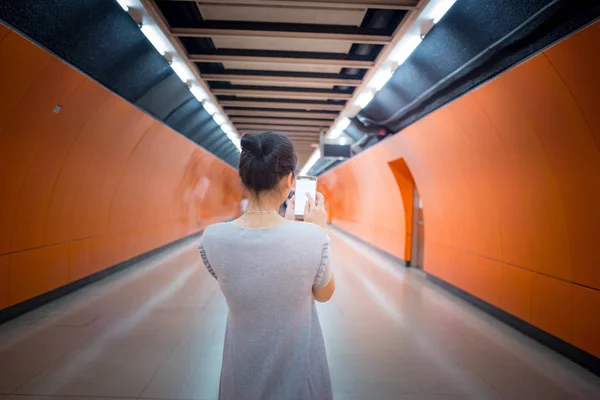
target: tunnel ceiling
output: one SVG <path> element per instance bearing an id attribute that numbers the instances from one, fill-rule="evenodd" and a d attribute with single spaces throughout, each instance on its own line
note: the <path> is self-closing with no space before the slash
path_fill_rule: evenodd
<path id="1" fill-rule="evenodd" d="M 408 12 L 416 7 L 419 0 L 366 0 L 305 0 L 301 1 L 245 0 L 154 0 L 170 29 L 171 35 L 179 40 L 185 49 L 188 59 L 193 61 L 240 134 L 271 131 L 289 135 L 298 150 L 300 163 L 303 164 L 319 143 L 321 131 L 326 131 L 344 107 L 368 69 L 373 67 L 380 52 L 392 39 Z"/>
<path id="2" fill-rule="evenodd" d="M 357 117 L 366 124 L 375 124 L 396 132 L 412 123 L 419 118 L 486 80 L 500 73 L 598 18 L 600 11 L 600 1 L 544 0 L 482 0 L 476 1 L 458 0 L 443 21 L 429 32 L 425 40 L 378 93 L 373 100 Z"/>
<path id="3" fill-rule="evenodd" d="M 365 135 L 359 150 L 363 150 L 390 136 L 373 136 L 372 132 L 384 131 L 394 134 L 421 118 L 538 52 L 600 18 L 600 1 L 592 0 L 457 0 L 442 20 L 431 29 L 421 43 L 405 62 L 399 66 L 391 78 L 366 107 L 359 112 L 345 132 L 347 136 Z M 316 162 L 308 173 L 312 175 L 320 175 L 340 163 Z"/>
<path id="4" fill-rule="evenodd" d="M 351 98 L 369 71 L 373 71 L 429 0 L 142 0 L 146 7 L 153 8 L 172 39 L 178 42 L 226 113 L 240 134 L 267 131 L 284 133 L 292 138 L 299 151 L 300 162 L 304 163 L 319 141 L 320 132 L 328 129 L 341 111 L 346 110 Z M 355 118 L 350 136 L 366 147 L 378 142 L 377 136 L 363 141 L 360 136 L 381 128 L 393 133 L 596 19 L 600 13 L 600 1 L 540 0 L 457 0 L 445 17 L 435 25 L 412 55 L 395 72 L 390 80 Z M 134 20 L 113 0 L 21 0 L 0 3 L 0 19 L 112 90 L 233 166 L 237 165 L 239 154 L 237 149 L 143 34 Z M 321 162 L 312 167 L 311 174 L 318 174 L 339 163 Z"/>

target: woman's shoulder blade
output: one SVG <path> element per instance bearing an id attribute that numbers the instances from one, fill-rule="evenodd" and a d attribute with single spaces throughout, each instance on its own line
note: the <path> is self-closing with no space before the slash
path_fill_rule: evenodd
<path id="1" fill-rule="evenodd" d="M 323 239 L 327 237 L 327 233 L 324 229 L 317 225 L 311 223 L 303 222 L 292 222 L 290 225 L 292 230 L 296 231 L 298 233 L 302 234 L 307 235 L 314 238 Z"/>
<path id="2" fill-rule="evenodd" d="M 227 229 L 227 226 L 231 224 L 230 222 L 220 222 L 222 223 L 218 223 L 212 224 L 204 228 L 203 233 L 202 233 L 204 237 L 208 237 L 217 236 L 225 229 Z"/>

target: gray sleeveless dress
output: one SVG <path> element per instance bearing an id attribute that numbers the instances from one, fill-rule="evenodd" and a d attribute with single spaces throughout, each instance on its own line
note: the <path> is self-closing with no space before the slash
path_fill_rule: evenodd
<path id="1" fill-rule="evenodd" d="M 267 228 L 246 228 L 227 223 L 212 225 L 205 230 L 200 242 L 200 251 L 205 267 L 218 281 L 229 308 L 225 338 L 219 398 L 225 400 L 328 400 L 333 398 L 325 346 L 312 292 L 312 285 L 323 287 L 331 280 L 329 238 L 325 230 L 313 224 L 288 221 L 281 225 Z"/>

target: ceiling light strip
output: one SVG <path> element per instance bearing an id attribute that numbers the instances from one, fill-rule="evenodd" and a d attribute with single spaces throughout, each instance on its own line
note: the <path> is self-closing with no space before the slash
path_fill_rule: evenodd
<path id="1" fill-rule="evenodd" d="M 391 44 L 383 48 L 375 63 L 375 67 L 368 71 L 362 83 L 357 89 L 348 103 L 327 134 L 327 137 L 334 138 L 339 137 L 349 124 L 349 118 L 352 118 L 368 105 L 378 91 L 382 89 L 392 76 L 397 68 L 404 63 L 419 45 L 425 36 L 437 22 L 439 22 L 457 0 L 421 0 L 415 9 L 408 13 L 401 24 L 397 29 Z"/>
<path id="2" fill-rule="evenodd" d="M 240 147 L 240 139 L 232 123 L 207 84 L 201 77 L 195 65 L 186 57 L 187 53 L 179 40 L 170 34 L 169 26 L 153 1 L 149 0 L 117 0 L 123 9 L 128 12 L 141 26 L 141 30 L 158 52 L 168 58 L 172 69 L 189 88 L 191 92 L 202 104 L 204 108 L 212 117 L 230 139 L 239 151 Z M 137 12 L 132 13 L 133 9 Z"/>
<path id="3" fill-rule="evenodd" d="M 116 0 L 123 9 L 123 10 L 127 12 L 129 11 L 129 7 L 126 0 Z"/>
<path id="4" fill-rule="evenodd" d="M 311 155 L 305 164 L 302 168 L 299 174 L 300 175 L 306 175 L 313 165 L 317 162 L 321 155 L 319 149 L 316 149 Z"/>

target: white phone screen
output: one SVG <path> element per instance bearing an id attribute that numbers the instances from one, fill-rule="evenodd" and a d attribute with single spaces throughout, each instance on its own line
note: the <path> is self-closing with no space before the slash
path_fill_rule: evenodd
<path id="1" fill-rule="evenodd" d="M 313 199 L 316 199 L 317 180 L 316 177 L 308 177 L 300 176 L 296 178 L 295 199 L 295 203 L 294 212 L 296 216 L 303 216 L 304 214 L 305 205 L 307 201 L 306 193 L 310 193 L 313 197 Z"/>

